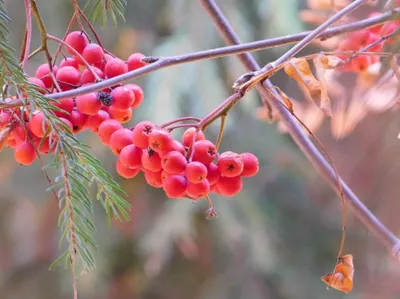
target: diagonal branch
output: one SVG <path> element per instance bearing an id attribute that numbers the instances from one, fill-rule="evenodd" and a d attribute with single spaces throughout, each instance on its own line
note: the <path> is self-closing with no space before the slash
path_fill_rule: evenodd
<path id="1" fill-rule="evenodd" d="M 244 53 L 251 51 L 257 51 L 273 47 L 294 43 L 302 40 L 310 34 L 310 31 L 300 33 L 243 44 L 234 45 L 186 54 L 179 55 L 162 58 L 153 63 L 136 70 L 87 86 L 59 93 L 46 95 L 47 97 L 56 100 L 69 97 L 75 97 L 87 93 L 96 91 L 113 86 L 124 81 L 130 80 L 153 72 L 166 67 L 207 59 L 211 59 Z M 317 37 L 324 40 L 334 36 L 354 31 L 373 26 L 398 18 L 400 14 L 400 8 L 395 9 L 377 16 L 344 25 L 334 27 L 327 29 Z M 9 108 L 21 106 L 21 102 L 17 103 L 0 103 L 0 108 Z"/>
<path id="2" fill-rule="evenodd" d="M 295 55 L 303 49 L 319 36 L 324 31 L 330 26 L 339 20 L 344 16 L 350 13 L 356 9 L 369 1 L 370 0 L 356 0 L 350 4 L 337 13 L 335 14 L 326 21 L 312 31 L 303 39 L 297 44 L 289 50 L 283 55 L 275 61 L 269 63 L 259 70 L 248 73 L 238 79 L 236 82 L 236 84 L 239 80 L 240 84 L 233 85 L 239 88 L 243 91 L 246 91 L 259 82 L 261 82 L 272 75 L 280 65 L 286 62 Z"/>
<path id="3" fill-rule="evenodd" d="M 274 96 L 269 98 L 269 101 L 274 110 L 278 113 L 279 117 L 286 125 L 289 133 L 295 142 L 321 175 L 327 180 L 338 194 L 340 191 L 337 184 L 336 173 L 328 162 L 306 135 L 291 113 L 281 103 L 282 99 L 273 87 L 272 83 L 268 79 L 263 82 L 265 89 L 258 91 L 264 96 L 269 92 Z M 391 252 L 396 259 L 400 261 L 399 249 L 400 251 L 400 241 L 360 200 L 341 178 L 340 180 L 341 186 L 344 192 L 346 203 L 355 215 Z M 200 0 L 215 23 L 217 28 L 228 44 L 239 44 L 240 40 L 225 17 L 212 0 Z M 239 57 L 248 70 L 253 72 L 259 70 L 260 67 L 251 55 L 247 53 Z"/>

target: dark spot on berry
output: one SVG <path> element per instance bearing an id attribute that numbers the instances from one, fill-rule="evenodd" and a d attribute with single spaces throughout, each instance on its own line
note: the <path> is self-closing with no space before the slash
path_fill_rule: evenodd
<path id="1" fill-rule="evenodd" d="M 151 156 L 155 154 L 155 151 L 153 149 L 149 148 L 148 151 L 148 155 Z"/>
<path id="2" fill-rule="evenodd" d="M 98 100 L 104 105 L 107 106 L 111 106 L 112 104 L 112 98 L 110 93 L 104 92 L 99 92 L 97 96 Z"/>

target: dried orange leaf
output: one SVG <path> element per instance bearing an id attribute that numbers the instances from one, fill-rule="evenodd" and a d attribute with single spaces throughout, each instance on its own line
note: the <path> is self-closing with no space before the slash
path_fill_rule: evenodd
<path id="1" fill-rule="evenodd" d="M 290 99 L 279 87 L 275 86 L 274 85 L 275 90 L 279 93 L 283 101 L 283 102 L 288 109 L 292 114 L 294 113 L 293 109 L 293 105 Z"/>
<path id="2" fill-rule="evenodd" d="M 318 59 L 317 72 L 320 81 L 315 78 L 307 61 L 305 58 L 294 58 L 285 65 L 284 69 L 287 75 L 288 75 L 296 81 L 303 91 L 308 99 L 312 102 L 316 103 L 320 102 L 319 106 L 327 115 L 331 116 L 331 111 L 330 102 L 326 88 L 325 79 L 324 75 L 325 69 L 322 62 Z M 320 82 L 322 78 L 323 82 Z"/>
<path id="3" fill-rule="evenodd" d="M 320 83 L 321 88 L 321 92 L 320 107 L 327 115 L 332 116 L 332 111 L 330 101 L 327 90 L 327 85 L 325 77 L 325 70 L 328 65 L 329 67 L 329 60 L 325 55 L 321 54 L 314 59 L 314 64 L 316 71 L 316 75 Z"/>
<path id="4" fill-rule="evenodd" d="M 354 269 L 353 258 L 352 254 L 348 254 L 340 257 L 339 258 L 338 262 L 333 272 L 325 275 L 320 279 L 324 282 L 330 287 L 334 288 L 345 293 L 349 293 L 353 288 Z"/>

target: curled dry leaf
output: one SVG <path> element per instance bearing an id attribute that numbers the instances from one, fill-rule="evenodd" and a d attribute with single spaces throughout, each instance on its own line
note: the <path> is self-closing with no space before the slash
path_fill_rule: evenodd
<path id="1" fill-rule="evenodd" d="M 327 83 L 325 77 L 325 69 L 332 69 L 338 66 L 342 63 L 342 60 L 334 56 L 327 56 L 320 54 L 314 59 L 314 63 L 316 70 L 317 79 L 314 77 L 309 64 L 305 58 L 294 58 L 287 62 L 284 68 L 286 74 L 295 80 L 303 91 L 309 100 L 317 104 L 319 101 L 319 106 L 328 116 L 332 116 L 332 112 L 327 89 Z"/>
<path id="2" fill-rule="evenodd" d="M 339 257 L 338 262 L 333 272 L 325 275 L 321 277 L 321 280 L 327 284 L 328 286 L 345 293 L 349 293 L 353 288 L 354 267 L 353 260 L 353 256 L 350 254 L 349 254 Z"/>

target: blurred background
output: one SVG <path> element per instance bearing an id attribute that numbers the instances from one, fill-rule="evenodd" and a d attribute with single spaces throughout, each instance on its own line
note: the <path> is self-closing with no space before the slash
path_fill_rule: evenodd
<path id="1" fill-rule="evenodd" d="M 163 192 L 146 185 L 142 176 L 127 181 L 118 177 L 115 170 L 115 156 L 91 133 L 83 133 L 79 137 L 92 147 L 91 152 L 103 162 L 105 168 L 113 173 L 129 196 L 132 207 L 130 222 L 108 225 L 101 205 L 95 201 L 96 240 L 99 248 L 96 252 L 97 268 L 93 273 L 80 275 L 77 281 L 81 299 L 124 299 L 133 298 L 156 299 L 205 298 L 209 299 L 262 298 L 287 299 L 341 298 L 347 296 L 335 290 L 328 290 L 319 277 L 333 270 L 341 236 L 340 201 L 331 189 L 313 168 L 289 137 L 279 131 L 276 124 L 268 124 L 255 113 L 261 102 L 256 92 L 252 90 L 229 115 L 221 151 L 254 152 L 260 158 L 260 172 L 256 177 L 245 181 L 243 192 L 232 198 L 212 197 L 220 218 L 209 221 L 204 218 L 208 203 L 167 199 Z M 58 205 L 51 192 L 45 192 L 48 185 L 38 163 L 30 167 L 20 166 L 14 161 L 11 150 L 5 149 L 0 156 L 0 299 L 28 299 L 72 298 L 71 272 L 61 267 L 49 272 L 48 267 L 59 255 Z M 330 121 L 313 123 L 316 114 L 298 114 L 317 131 L 317 135 L 329 151 L 342 177 L 369 208 L 395 233 L 399 233 L 399 192 L 397 180 L 400 176 L 400 141 L 396 138 L 400 128 L 399 113 L 390 109 L 381 113 L 368 113 L 358 126 L 344 138 L 335 139 Z M 128 0 L 126 22 L 114 27 L 110 24 L 98 31 L 105 47 L 125 60 L 134 51 L 153 56 L 168 56 L 223 46 L 223 42 L 198 1 L 172 0 Z M 231 85 L 245 70 L 235 57 L 190 63 L 161 70 L 134 81 L 142 86 L 145 92 L 144 104 L 134 112 L 132 123 L 147 119 L 159 124 L 183 116 L 191 115 L 201 117 L 220 103 L 232 92 Z M 348 211 L 348 228 L 345 252 L 354 254 L 355 272 L 355 288 L 346 298 L 400 298 L 400 265 L 393 260 L 384 246 Z M 302 20 L 307 19 L 306 2 L 293 0 L 219 0 L 218 3 L 244 42 L 299 32 L 314 27 Z M 69 0 L 39 0 L 38 4 L 50 33 L 62 37 L 73 11 Z M 25 24 L 23 1 L 5 0 L 11 19 L 12 44 L 19 50 Z M 272 80 L 296 100 L 303 101 L 303 95 L 292 80 L 280 73 Z M 287 46 L 253 53 L 262 66 L 287 50 Z M 354 76 L 347 74 L 348 80 L 342 80 L 342 101 L 353 101 Z M 39 55 L 29 63 L 27 72 L 33 75 L 36 67 L 45 60 Z M 208 139 L 215 140 L 218 130 L 217 125 L 207 130 Z M 358 12 L 362 19 L 372 8 L 364 8 Z M 35 33 L 32 49 L 39 45 L 39 38 Z M 320 49 L 310 47 L 306 53 Z M 373 98 L 379 102 L 381 93 Z"/>

